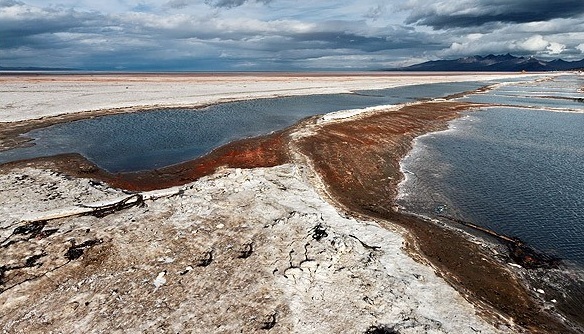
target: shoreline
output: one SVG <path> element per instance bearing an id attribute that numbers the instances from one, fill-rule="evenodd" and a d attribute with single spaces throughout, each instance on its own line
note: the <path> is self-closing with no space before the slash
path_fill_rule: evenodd
<path id="1" fill-rule="evenodd" d="M 399 162 L 411 148 L 412 140 L 420 134 L 440 130 L 461 112 L 478 105 L 449 102 L 437 102 L 446 106 L 442 108 L 434 106 L 424 108 L 424 104 L 404 107 L 399 111 L 405 114 L 398 116 L 398 121 L 392 120 L 391 113 L 374 115 L 362 119 L 324 125 L 312 140 L 301 143 L 303 153 L 310 156 L 315 168 L 324 180 L 329 196 L 341 207 L 358 215 L 386 221 L 400 225 L 411 233 L 414 252 L 420 252 L 433 267 L 446 274 L 445 278 L 452 284 L 461 288 L 461 292 L 468 294 L 468 298 L 504 310 L 519 322 L 547 332 L 562 332 L 561 325 L 557 324 L 547 315 L 527 312 L 538 308 L 531 294 L 515 276 L 505 262 L 499 262 L 489 248 L 483 244 L 478 246 L 458 229 L 444 228 L 413 215 L 396 211 L 393 199 L 397 194 L 397 185 L 403 176 L 400 171 Z M 402 133 L 402 139 L 383 138 L 381 134 Z M 369 145 L 367 150 L 360 150 L 363 144 Z"/>
<path id="2" fill-rule="evenodd" d="M 246 73 L 241 75 L 191 74 L 176 75 L 128 74 L 120 76 L 114 75 L 88 75 L 60 76 L 42 75 L 33 77 L 18 75 L 0 76 L 0 123 L 15 122 L 76 113 L 104 113 L 128 110 L 127 112 L 149 109 L 162 108 L 187 107 L 196 108 L 218 103 L 261 98 L 269 98 L 285 96 L 350 93 L 356 90 L 382 89 L 410 85 L 445 82 L 483 81 L 493 79 L 541 76 L 543 74 L 493 73 L 422 73 L 413 75 L 371 72 L 355 75 L 298 73 L 295 75 Z M 342 76 L 346 80 L 339 80 Z"/>
<path id="3" fill-rule="evenodd" d="M 244 73 L 233 75 L 222 73 L 152 74 L 86 74 L 53 76 L 49 74 L 32 75 L 10 74 L 0 77 L 0 122 L 0 151 L 20 146 L 26 146 L 30 139 L 20 135 L 35 129 L 82 119 L 118 114 L 164 109 L 181 108 L 197 109 L 220 103 L 287 96 L 350 93 L 356 90 L 379 89 L 419 84 L 443 82 L 458 82 L 516 77 L 540 76 L 540 74 L 490 73 L 420 73 L 412 76 L 406 73 L 364 72 L 347 76 L 347 80 L 339 81 L 340 73 L 298 73 L 291 76 L 284 73 Z M 96 90 L 103 90 L 96 93 L 85 94 Z"/>
<path id="4" fill-rule="evenodd" d="M 536 331 L 563 332 L 563 325 L 544 313 L 528 314 L 539 307 L 535 301 L 512 272 L 501 263 L 493 260 L 483 261 L 485 256 L 492 256 L 490 251 L 476 245 L 466 236 L 428 224 L 409 215 L 395 212 L 393 203 L 400 177 L 399 162 L 411 147 L 412 140 L 421 134 L 444 127 L 447 121 L 458 116 L 460 112 L 480 105 L 444 101 L 422 103 L 406 106 L 392 112 L 380 111 L 339 119 L 332 119 L 319 123 L 314 116 L 291 128 L 271 135 L 235 142 L 222 147 L 199 159 L 167 169 L 163 169 L 124 179 L 119 176 L 104 176 L 102 171 L 76 156 L 64 156 L 60 159 L 37 159 L 41 162 L 12 163 L 2 166 L 2 174 L 13 168 L 31 167 L 55 169 L 77 177 L 97 178 L 117 187 L 133 190 L 148 190 L 190 183 L 205 175 L 209 175 L 226 166 L 232 168 L 249 168 L 277 166 L 287 163 L 309 166 L 314 174 L 310 182 L 315 187 L 326 193 L 327 197 L 344 210 L 362 218 L 372 219 L 392 230 L 391 224 L 396 224 L 409 231 L 407 238 L 411 255 L 436 269 L 444 279 L 457 288 L 461 294 L 481 308 L 484 316 L 499 324 L 511 321 L 523 328 Z M 398 124 L 401 128 L 397 130 L 386 124 Z M 385 138 L 386 133 L 393 133 L 395 137 Z M 475 263 L 479 267 L 469 267 L 467 263 Z M 376 161 L 372 164 L 363 164 L 364 161 Z M 505 314 L 502 319 L 498 312 Z M 493 308 L 499 310 L 491 314 Z M 368 150 L 358 149 L 367 146 Z M 391 186 L 385 185 L 388 179 Z"/>

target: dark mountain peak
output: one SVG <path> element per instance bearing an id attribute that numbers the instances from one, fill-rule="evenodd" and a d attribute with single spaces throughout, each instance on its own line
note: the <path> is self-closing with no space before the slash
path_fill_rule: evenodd
<path id="1" fill-rule="evenodd" d="M 407 67 L 393 70 L 408 71 L 498 71 L 507 72 L 530 71 L 557 71 L 581 69 L 584 65 L 584 60 L 579 61 L 569 62 L 559 59 L 551 61 L 542 61 L 532 56 L 528 57 L 517 57 L 508 53 L 503 55 L 497 55 L 491 54 L 484 56 L 478 55 L 461 58 L 453 60 L 436 60 L 414 65 Z"/>
<path id="2" fill-rule="evenodd" d="M 491 61 L 493 60 L 502 61 L 507 60 L 518 59 L 518 58 L 508 53 L 504 55 L 501 55 L 489 54 L 485 56 L 479 55 L 475 55 L 471 57 L 466 57 L 469 58 L 473 58 L 479 60 L 487 60 Z"/>

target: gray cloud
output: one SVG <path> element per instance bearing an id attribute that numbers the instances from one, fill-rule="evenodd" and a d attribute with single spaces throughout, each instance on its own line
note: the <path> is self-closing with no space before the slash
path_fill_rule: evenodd
<path id="1" fill-rule="evenodd" d="M 254 2 L 267 4 L 271 2 L 273 0 L 205 0 L 205 3 L 214 7 L 232 8 L 237 7 L 249 2 Z"/>
<path id="2" fill-rule="evenodd" d="M 546 21 L 557 18 L 570 18 L 584 15 L 584 0 L 557 0 L 553 1 L 547 0 L 480 0 L 476 1 L 466 0 L 455 3 L 451 1 L 441 1 L 430 3 L 425 0 L 417 0 L 408 8 L 413 11 L 405 23 L 415 23 L 432 27 L 436 29 L 445 29 L 457 27 L 474 27 L 496 22 L 517 23 Z"/>
<path id="3" fill-rule="evenodd" d="M 291 8 L 289 2 L 265 0 L 207 0 L 208 4 L 184 0 L 167 0 L 154 10 L 142 12 L 136 10 L 99 12 L 56 6 L 29 5 L 21 1 L 0 0 L 0 66 L 53 66 L 89 69 L 116 69 L 236 70 L 249 69 L 259 70 L 316 69 L 376 69 L 393 64 L 407 64 L 414 59 L 418 62 L 443 57 L 453 58 L 475 54 L 506 53 L 575 59 L 584 54 L 584 44 L 581 37 L 584 32 L 584 21 L 577 10 L 559 9 L 554 13 L 536 14 L 520 23 L 489 21 L 502 10 L 519 10 L 503 0 L 460 0 L 464 2 L 412 0 L 424 6 L 410 10 L 409 26 L 401 21 L 407 14 L 402 12 L 400 21 L 391 21 L 397 15 L 389 15 L 390 6 L 376 0 L 360 3 L 346 1 L 319 3 L 315 6 L 304 4 L 302 8 Z M 468 17 L 469 25 L 439 23 L 455 15 Z M 572 15 L 576 18 L 552 19 L 535 23 L 535 18 Z M 271 4 L 271 6 L 243 6 L 246 2 Z M 423 28 L 419 24 L 429 24 L 432 19 L 434 30 Z M 232 10 L 211 9 L 209 5 L 226 9 L 242 6 Z M 574 1 L 560 0 L 559 5 L 569 3 L 574 5 Z M 538 0 L 529 2 L 546 9 Z M 475 7 L 469 6 L 470 1 L 478 3 Z M 525 0 L 516 0 L 525 5 Z"/>
<path id="4" fill-rule="evenodd" d="M 83 32 L 87 30 L 95 30 L 95 26 L 102 26 L 107 25 L 110 20 L 106 17 L 100 14 L 93 12 L 79 12 L 72 10 L 63 10 L 48 8 L 38 10 L 34 10 L 17 1 L 4 1 L 0 6 L 0 8 L 11 9 L 4 12 L 0 11 L 0 48 L 11 47 L 21 45 L 25 45 L 39 39 L 33 37 L 41 35 L 47 35 L 62 32 Z"/>
<path id="5" fill-rule="evenodd" d="M 23 5 L 24 3 L 20 1 L 10 0 L 0 0 L 0 8 L 5 7 L 11 7 L 17 5 Z"/>
<path id="6" fill-rule="evenodd" d="M 307 59 L 326 59 L 331 56 L 365 54 L 418 46 L 429 43 L 419 43 L 419 34 L 410 29 L 387 27 L 378 31 L 368 31 L 363 21 L 332 21 L 316 24 L 283 20 L 267 21 L 210 17 L 198 17 L 191 15 L 160 16 L 155 14 L 139 13 L 106 15 L 93 12 L 80 12 L 69 9 L 41 8 L 15 4 L 11 10 L 0 13 L 0 35 L 5 36 L 0 41 L 0 61 L 4 67 L 9 61 L 13 66 L 50 66 L 79 67 L 89 69 L 112 68 L 139 69 L 151 67 L 164 68 L 198 68 L 244 66 L 257 69 L 261 67 L 275 69 L 291 68 Z M 361 68 L 368 68 L 369 63 L 356 63 Z M 325 68 L 331 65 L 323 60 L 322 64 Z M 255 67 L 251 64 L 262 64 Z"/>
<path id="7" fill-rule="evenodd" d="M 174 9 L 183 9 L 189 6 L 190 5 L 189 1 L 185 0 L 170 0 L 164 5 L 167 7 Z"/>
<path id="8" fill-rule="evenodd" d="M 366 14 L 363 17 L 375 20 L 377 19 L 384 14 L 385 14 L 386 10 L 386 5 L 384 4 L 379 4 L 374 7 L 370 8 Z"/>
<path id="9" fill-rule="evenodd" d="M 354 32 L 338 31 L 320 31 L 316 30 L 311 32 L 296 34 L 290 36 L 291 40 L 299 44 L 298 48 L 314 48 L 334 50 L 337 49 L 345 49 L 358 50 L 364 52 L 372 52 L 387 51 L 399 49 L 417 49 L 421 47 L 427 49 L 431 49 L 432 45 L 436 45 L 432 38 L 422 33 L 410 32 L 400 29 L 396 31 L 389 31 L 392 29 L 387 27 L 387 31 L 381 35 L 371 36 L 365 36 Z"/>

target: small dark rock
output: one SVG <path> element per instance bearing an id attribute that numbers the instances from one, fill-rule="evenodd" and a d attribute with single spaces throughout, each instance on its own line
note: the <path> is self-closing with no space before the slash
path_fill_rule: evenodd
<path id="1" fill-rule="evenodd" d="M 50 236 L 58 231 L 58 229 L 47 229 L 42 231 L 35 236 L 37 238 L 42 239 Z"/>
<path id="2" fill-rule="evenodd" d="M 386 326 L 387 325 L 383 325 L 379 326 L 373 326 L 369 327 L 365 333 L 366 334 L 399 334 L 399 332 L 392 327 Z"/>
<path id="3" fill-rule="evenodd" d="M 84 252 L 84 250 L 80 248 L 71 248 L 69 249 L 68 249 L 64 256 L 69 260 L 75 260 L 82 256 Z"/>
<path id="4" fill-rule="evenodd" d="M 200 261 L 197 265 L 197 266 L 202 267 L 206 267 L 210 265 L 213 261 L 213 250 L 212 250 L 208 252 L 207 251 L 206 258 L 200 260 Z"/>
<path id="5" fill-rule="evenodd" d="M 82 256 L 84 254 L 84 250 L 98 244 L 103 243 L 101 239 L 98 240 L 96 239 L 92 240 L 88 240 L 78 245 L 77 246 L 73 240 L 72 245 L 67 251 L 64 255 L 68 260 L 75 260 Z"/>
<path id="6" fill-rule="evenodd" d="M 0 285 L 4 284 L 4 279 L 6 271 L 10 270 L 9 269 L 7 266 L 3 265 L 4 266 L 0 266 Z"/>
<path id="7" fill-rule="evenodd" d="M 14 235 L 19 234 L 26 235 L 31 234 L 34 236 L 33 237 L 40 233 L 45 226 L 46 225 L 46 221 L 37 221 L 35 222 L 31 222 L 31 223 L 16 227 L 13 232 Z"/>
<path id="8" fill-rule="evenodd" d="M 273 328 L 274 328 L 277 323 L 277 313 L 273 313 L 269 318 L 269 321 L 265 322 L 261 328 L 261 329 L 265 330 L 269 330 Z"/>
<path id="9" fill-rule="evenodd" d="M 248 243 L 250 244 L 245 245 L 245 249 L 241 251 L 239 256 L 238 257 L 238 258 L 243 259 L 245 259 L 251 256 L 253 252 L 253 243 Z"/>
<path id="10" fill-rule="evenodd" d="M 328 236 L 328 233 L 326 232 L 326 228 L 322 226 L 323 225 L 319 223 L 311 230 L 312 232 L 312 238 L 318 241 Z"/>
<path id="11" fill-rule="evenodd" d="M 43 254 L 39 254 L 31 256 L 27 258 L 25 263 L 25 267 L 30 267 L 43 265 L 37 262 L 39 259 L 47 255 L 45 254 L 47 253 L 41 253 Z"/>

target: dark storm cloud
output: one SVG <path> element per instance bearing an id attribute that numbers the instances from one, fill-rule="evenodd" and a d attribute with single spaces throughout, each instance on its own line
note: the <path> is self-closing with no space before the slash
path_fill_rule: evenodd
<path id="1" fill-rule="evenodd" d="M 10 9 L 0 13 L 0 61 L 21 65 L 52 66 L 57 58 L 60 66 L 95 68 L 114 68 L 183 67 L 190 62 L 221 67 L 240 63 L 285 66 L 307 58 L 318 59 L 332 55 L 370 53 L 430 44 L 419 42 L 420 35 L 412 29 L 393 27 L 371 31 L 363 21 L 322 21 L 316 24 L 292 20 L 280 20 L 266 21 L 242 18 L 231 20 L 213 16 L 203 17 L 180 15 L 163 16 L 146 13 L 131 13 L 119 15 L 107 15 L 103 13 L 79 11 L 55 7 L 35 7 L 19 3 L 2 1 Z M 189 4 L 176 0 L 165 3 L 166 8 L 180 8 Z"/>
<path id="2" fill-rule="evenodd" d="M 276 30 L 262 31 L 218 31 L 218 30 L 190 32 L 192 37 L 203 38 L 213 44 L 224 46 L 232 44 L 237 48 L 243 50 L 265 51 L 279 54 L 283 57 L 288 57 L 293 54 L 303 54 L 302 50 L 309 50 L 313 54 L 317 49 L 321 55 L 338 52 L 342 50 L 369 53 L 402 49 L 438 49 L 449 46 L 436 37 L 436 34 L 431 35 L 398 25 L 392 25 L 371 30 L 365 28 L 367 24 L 363 21 L 340 21 L 324 21 L 319 24 L 298 31 L 290 26 L 277 26 Z"/>
<path id="3" fill-rule="evenodd" d="M 136 8 L 133 4 L 141 1 L 106 0 L 110 7 L 69 6 L 65 4 L 98 4 L 89 0 L 54 0 L 57 5 L 45 5 L 43 0 L 0 0 L 0 66 L 55 66 L 91 69 L 133 68 L 138 69 L 159 68 L 220 70 L 252 69 L 257 70 L 285 69 L 382 68 L 399 60 L 401 66 L 438 57 L 456 57 L 476 54 L 505 53 L 524 55 L 577 58 L 584 53 L 584 44 L 582 40 L 584 1 L 560 0 L 552 5 L 540 0 L 436 0 L 408 0 L 409 7 L 402 13 L 389 3 L 378 0 L 325 0 L 312 3 L 265 0 L 163 0 L 157 8 L 152 1 L 143 2 L 151 7 Z M 406 15 L 415 24 L 404 24 Z M 427 29 L 421 24 L 443 29 Z"/>
<path id="4" fill-rule="evenodd" d="M 11 7 L 20 9 L 12 15 L 4 15 L 0 21 L 0 48 L 11 47 L 22 45 L 26 45 L 34 40 L 36 45 L 40 45 L 39 39 L 34 37 L 62 32 L 74 32 L 99 31 L 97 27 L 102 27 L 111 21 L 105 16 L 94 12 L 78 12 L 71 10 L 62 10 L 49 8 L 36 11 L 32 11 L 23 6 L 22 2 L 14 1 L 4 1 L 0 3 L 0 8 L 6 8 Z"/>
<path id="5" fill-rule="evenodd" d="M 366 36 L 355 33 L 343 31 L 314 31 L 306 33 L 293 34 L 289 37 L 301 46 L 323 49 L 346 49 L 359 50 L 365 52 L 375 52 L 379 51 L 409 48 L 416 48 L 423 44 L 425 48 L 430 48 L 434 42 L 424 34 L 420 33 L 408 32 L 402 30 L 383 33 L 381 36 Z M 285 48 L 286 44 L 281 46 Z"/>
<path id="6" fill-rule="evenodd" d="M 546 21 L 558 18 L 572 18 L 584 15 L 584 0 L 484 0 L 472 1 L 468 0 L 455 3 L 451 1 L 440 1 L 432 4 L 421 0 L 414 2 L 411 8 L 412 12 L 405 23 L 415 23 L 432 27 L 436 29 L 445 29 L 459 27 L 474 27 L 496 22 L 511 23 L 521 23 Z"/>
<path id="7" fill-rule="evenodd" d="M 205 3 L 214 7 L 232 8 L 241 6 L 246 3 L 251 2 L 263 3 L 266 4 L 271 2 L 273 0 L 205 0 Z"/>

